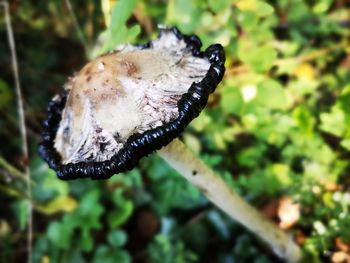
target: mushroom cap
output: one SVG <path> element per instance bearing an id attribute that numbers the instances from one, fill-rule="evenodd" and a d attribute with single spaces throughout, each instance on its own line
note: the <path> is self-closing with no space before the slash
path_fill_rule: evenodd
<path id="1" fill-rule="evenodd" d="M 210 45 L 204 52 L 200 50 L 202 43 L 196 35 L 182 35 L 178 29 L 174 27 L 161 29 L 159 37 L 143 46 L 122 45 L 113 52 L 97 58 L 86 65 L 72 78 L 66 83 L 63 91 L 52 99 L 48 107 L 48 116 L 44 123 L 43 141 L 39 144 L 39 152 L 42 157 L 61 179 L 89 178 L 96 179 L 106 179 L 117 173 L 132 169 L 142 157 L 168 144 L 181 133 L 191 120 L 197 117 L 206 104 L 210 93 L 214 91 L 224 74 L 225 55 L 221 44 Z"/>

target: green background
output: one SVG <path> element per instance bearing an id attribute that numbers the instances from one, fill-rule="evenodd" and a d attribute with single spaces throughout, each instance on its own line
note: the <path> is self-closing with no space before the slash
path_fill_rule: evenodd
<path id="1" fill-rule="evenodd" d="M 227 56 L 225 77 L 203 112 L 186 130 L 181 137 L 185 143 L 245 198 L 279 226 L 291 232 L 304 251 L 304 262 L 337 262 L 337 258 L 350 258 L 350 217 L 349 212 L 350 160 L 350 47 L 349 43 L 350 7 L 345 0 L 302 1 L 298 0 L 263 1 L 253 0 L 197 0 L 143 1 L 71 0 L 74 17 L 70 14 L 66 1 L 52 0 L 48 1 L 16 0 L 9 3 L 17 49 L 20 75 L 23 93 L 30 154 L 30 168 L 32 177 L 33 227 L 33 262 L 153 262 L 157 263 L 206 262 L 279 262 L 267 245 L 229 218 L 215 207 L 195 188 L 186 181 L 155 154 L 142 160 L 138 167 L 127 173 L 116 175 L 106 181 L 81 180 L 64 182 L 57 179 L 55 174 L 37 155 L 37 144 L 40 140 L 41 122 L 45 117 L 47 104 L 51 97 L 60 90 L 67 78 L 76 72 L 90 59 L 111 49 L 122 42 L 144 43 L 157 36 L 157 24 L 175 25 L 185 34 L 195 33 L 201 38 L 204 48 L 213 43 L 222 43 Z M 0 262 L 22 262 L 26 255 L 27 197 L 21 154 L 21 144 L 11 63 L 11 54 L 7 44 L 4 14 L 0 8 L 0 201 Z"/>

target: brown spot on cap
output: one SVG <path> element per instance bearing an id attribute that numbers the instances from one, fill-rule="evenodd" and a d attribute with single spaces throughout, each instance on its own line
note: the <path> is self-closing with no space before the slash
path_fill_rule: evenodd
<path id="1" fill-rule="evenodd" d="M 91 67 L 88 65 L 84 71 L 85 76 L 86 75 L 89 75 L 91 72 Z"/>
<path id="2" fill-rule="evenodd" d="M 127 75 L 130 76 L 134 75 L 138 70 L 137 69 L 136 65 L 132 62 L 124 60 L 121 63 L 121 64 L 127 71 Z"/>

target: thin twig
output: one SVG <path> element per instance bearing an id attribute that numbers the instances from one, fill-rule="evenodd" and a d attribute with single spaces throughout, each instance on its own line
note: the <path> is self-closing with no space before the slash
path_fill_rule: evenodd
<path id="1" fill-rule="evenodd" d="M 6 172 L 10 174 L 10 176 L 14 178 L 23 181 L 21 182 L 27 183 L 27 181 L 28 177 L 26 175 L 11 164 L 5 159 L 1 156 L 0 157 L 0 168 L 4 170 Z M 31 182 L 30 182 L 32 186 L 35 186 L 35 183 L 32 179 Z"/>
<path id="2" fill-rule="evenodd" d="M 71 4 L 70 0 L 65 0 L 65 3 L 67 7 L 73 23 L 75 29 L 77 33 L 79 39 L 84 48 L 85 52 L 86 55 L 91 54 L 89 53 L 90 49 L 85 38 L 83 33 L 79 25 L 78 21 Z"/>
<path id="3" fill-rule="evenodd" d="M 0 167 L 4 169 L 13 176 L 21 180 L 27 181 L 27 177 L 20 171 L 9 163 L 1 156 L 0 157 Z"/>
<path id="4" fill-rule="evenodd" d="M 23 154 L 25 174 L 27 179 L 28 210 L 28 220 L 27 243 L 27 251 L 28 255 L 27 262 L 31 263 L 32 253 L 32 237 L 33 221 L 32 217 L 31 184 L 31 178 L 29 166 L 29 161 L 27 139 L 25 123 L 25 118 L 23 106 L 23 99 L 20 86 L 19 75 L 15 43 L 14 36 L 11 23 L 11 19 L 9 10 L 9 6 L 8 1 L 4 0 L 0 3 L 4 9 L 6 26 L 8 41 L 10 49 L 11 54 L 12 66 L 14 78 L 17 101 L 17 107 L 19 118 L 19 122 L 22 144 L 22 154 Z"/>
<path id="5" fill-rule="evenodd" d="M 28 199 L 26 195 L 26 193 L 23 193 L 17 189 L 11 188 L 6 187 L 8 186 L 2 185 L 0 183 L 0 192 L 3 194 L 5 194 L 11 197 L 18 198 L 16 199 L 21 200 Z"/>

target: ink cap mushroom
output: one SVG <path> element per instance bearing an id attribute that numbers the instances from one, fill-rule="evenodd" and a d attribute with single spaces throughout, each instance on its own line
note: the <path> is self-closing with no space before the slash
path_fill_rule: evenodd
<path id="1" fill-rule="evenodd" d="M 86 65 L 64 85 L 63 91 L 52 99 L 48 106 L 48 117 L 44 122 L 42 141 L 39 146 L 39 154 L 57 174 L 60 179 L 66 180 L 80 178 L 106 179 L 117 173 L 133 169 L 142 157 L 168 144 L 179 135 L 192 120 L 197 117 L 207 103 L 209 94 L 214 91 L 224 75 L 225 52 L 220 44 L 211 45 L 204 51 L 200 51 L 202 44 L 197 35 L 184 35 L 175 27 L 161 27 L 158 38 L 144 45 L 133 46 L 129 44 L 120 46 L 114 51 L 96 58 Z"/>
<path id="2" fill-rule="evenodd" d="M 52 169 L 56 171 L 59 178 L 66 180 L 80 178 L 106 179 L 117 173 L 132 169 L 142 157 L 155 151 L 184 177 L 199 189 L 211 201 L 235 220 L 239 222 L 269 244 L 276 255 L 288 262 L 300 262 L 301 250 L 290 236 L 264 217 L 259 211 L 250 205 L 241 197 L 218 175 L 187 148 L 177 137 L 192 120 L 197 117 L 206 104 L 210 93 L 214 91 L 224 74 L 225 55 L 221 44 L 210 45 L 205 51 L 201 51 L 201 42 L 196 35 L 184 35 L 176 28 L 162 27 L 158 38 L 144 45 L 135 46 L 123 45 L 113 52 L 100 57 L 90 62 L 64 86 L 64 90 L 53 98 L 48 107 L 48 116 L 44 123 L 43 139 L 39 146 L 39 153 Z"/>

